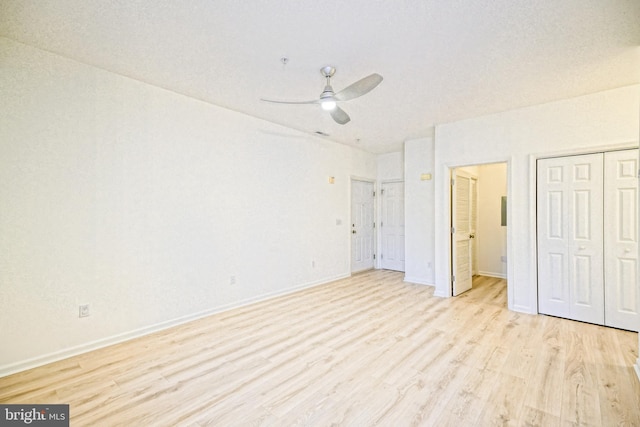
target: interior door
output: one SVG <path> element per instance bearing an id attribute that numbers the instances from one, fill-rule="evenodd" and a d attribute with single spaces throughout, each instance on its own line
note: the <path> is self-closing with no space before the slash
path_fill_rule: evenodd
<path id="1" fill-rule="evenodd" d="M 599 324 L 604 324 L 603 217 L 603 153 L 558 158 L 542 159 L 537 161 L 538 279 L 539 311 L 546 314 Z"/>
<path id="2" fill-rule="evenodd" d="M 471 182 L 474 177 L 466 172 L 456 169 L 452 181 L 452 192 L 451 196 L 452 206 L 452 260 L 452 295 L 456 296 L 472 288 L 472 239 L 475 237 L 472 231 L 472 214 L 471 210 L 475 203 L 472 199 L 472 184 Z"/>
<path id="3" fill-rule="evenodd" d="M 374 268 L 374 187 L 372 182 L 353 180 L 351 182 L 351 196 L 352 200 L 351 205 L 351 269 L 352 273 Z"/>
<path id="4" fill-rule="evenodd" d="M 605 285 L 605 325 L 629 330 L 638 331 L 640 324 L 640 302 L 637 285 L 638 281 L 638 179 L 636 175 L 638 170 L 638 149 L 604 153 L 605 171 L 604 216 L 606 220 L 604 233 Z"/>
<path id="5" fill-rule="evenodd" d="M 392 183 L 383 183 L 381 189 L 381 199 L 382 217 L 380 222 L 381 236 L 380 264 L 383 269 L 387 269 L 399 271 L 404 271 L 405 265 L 405 254 L 404 250 L 405 234 L 404 211 L 404 182 L 394 182 Z"/>
<path id="6" fill-rule="evenodd" d="M 471 272 L 472 276 L 478 274 L 478 256 L 477 258 L 478 247 L 476 235 L 477 231 L 478 215 L 478 209 L 477 205 L 478 201 L 477 188 L 477 179 L 473 176 L 470 180 L 470 234 L 471 238 L 470 242 L 471 246 Z"/>

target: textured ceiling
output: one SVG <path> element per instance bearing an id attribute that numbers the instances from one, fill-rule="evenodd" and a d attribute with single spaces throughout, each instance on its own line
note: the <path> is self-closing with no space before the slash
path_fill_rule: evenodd
<path id="1" fill-rule="evenodd" d="M 399 150 L 406 139 L 430 135 L 434 125 L 613 88 L 640 82 L 640 0 L 434 0 L 410 1 L 338 0 L 245 0 L 0 0 L 0 35 L 95 66 L 214 104 L 310 133 L 325 132 L 329 139 L 377 153 Z M 375 71 L 385 77 L 383 82 L 371 93 L 340 105 L 351 117 L 351 122 L 341 127 L 316 105 L 276 105 L 263 102 L 259 98 L 302 100 L 316 99 L 325 84 L 318 70 L 327 64 L 338 68 L 332 82 L 336 91 Z"/>

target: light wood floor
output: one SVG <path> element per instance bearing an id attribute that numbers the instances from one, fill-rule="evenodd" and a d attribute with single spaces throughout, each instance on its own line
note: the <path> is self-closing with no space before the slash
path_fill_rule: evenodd
<path id="1" fill-rule="evenodd" d="M 273 425 L 278 426 L 405 426 L 576 425 L 583 426 L 640 425 L 640 383 L 632 368 L 637 356 L 637 334 L 545 316 L 520 314 L 506 310 L 505 281 L 478 277 L 471 291 L 452 299 L 435 298 L 431 287 L 403 283 L 401 272 L 373 271 L 283 297 L 222 313 L 159 333 L 0 379 L 0 403 L 70 403 L 71 426 Z"/>

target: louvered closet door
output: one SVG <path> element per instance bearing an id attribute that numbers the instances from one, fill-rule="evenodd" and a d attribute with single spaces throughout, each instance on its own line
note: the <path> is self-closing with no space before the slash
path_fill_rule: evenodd
<path id="1" fill-rule="evenodd" d="M 472 176 L 464 171 L 457 169 L 455 173 L 455 177 L 454 184 L 452 188 L 452 217 L 455 231 L 452 235 L 452 263 L 454 279 L 452 289 L 453 297 L 472 289 L 472 266 L 471 225 L 472 227 L 471 207 L 473 206 L 471 188 Z"/>
<path id="2" fill-rule="evenodd" d="M 603 214 L 603 153 L 597 154 L 538 160 L 537 216 L 538 220 L 538 277 L 539 311 L 546 314 L 599 324 L 604 324 Z"/>
<path id="3" fill-rule="evenodd" d="M 638 170 L 638 149 L 605 153 L 605 178 L 604 207 L 605 227 L 604 231 L 605 265 L 605 325 L 629 330 L 638 331 L 640 324 L 640 302 L 637 288 L 638 270 L 638 179 L 636 175 Z"/>

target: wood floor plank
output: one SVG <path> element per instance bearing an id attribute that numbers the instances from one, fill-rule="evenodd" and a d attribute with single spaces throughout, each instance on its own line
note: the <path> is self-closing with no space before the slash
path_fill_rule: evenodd
<path id="1" fill-rule="evenodd" d="M 637 357 L 637 334 L 545 316 L 517 313 L 506 310 L 506 283 L 499 278 L 475 277 L 473 289 L 450 300 L 433 296 L 433 287 L 404 283 L 402 273 L 377 270 L 218 314 L 140 338 L 0 379 L 0 403 L 69 403 L 72 426 L 115 425 L 194 426 L 216 425 L 299 426 L 381 426 L 594 425 L 640 425 L 640 383 L 632 369 Z"/>
<path id="2" fill-rule="evenodd" d="M 523 411 L 523 404 L 527 391 L 527 384 L 524 379 L 506 374 L 496 373 L 496 380 L 490 393 L 487 399 L 487 404 L 484 405 L 475 425 L 480 426 L 519 426 Z"/>

